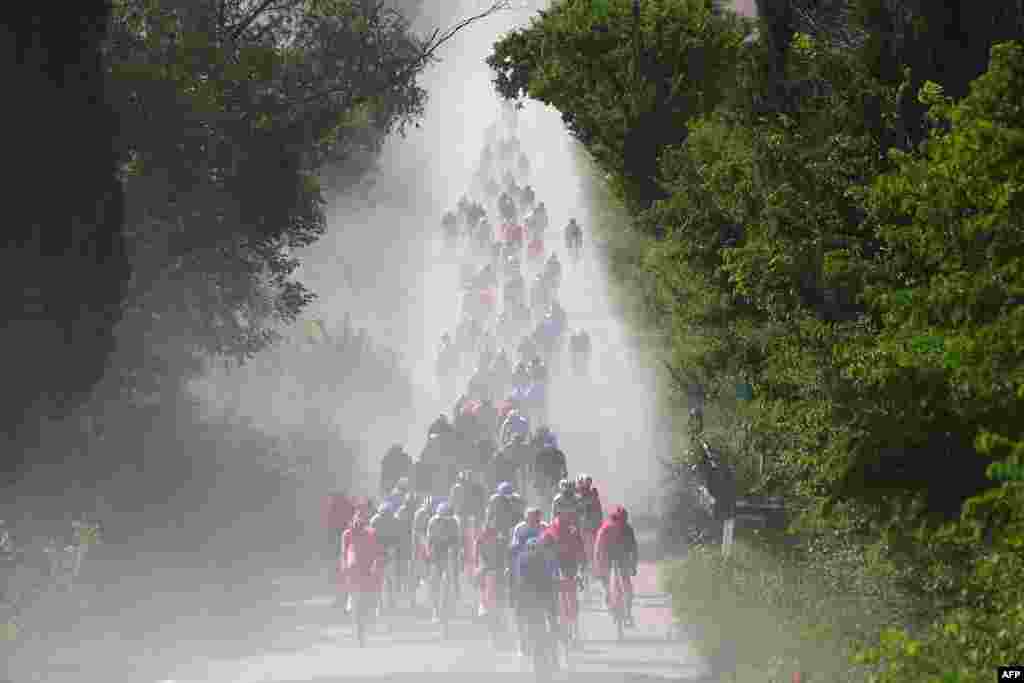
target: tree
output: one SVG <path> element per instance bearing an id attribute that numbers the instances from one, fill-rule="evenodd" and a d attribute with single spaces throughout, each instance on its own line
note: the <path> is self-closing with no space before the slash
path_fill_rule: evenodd
<path id="1" fill-rule="evenodd" d="M 662 150 L 685 139 L 688 119 L 714 109 L 730 86 L 732 66 L 747 29 L 744 21 L 731 13 L 717 14 L 707 2 L 656 0 L 644 2 L 637 36 L 629 2 L 618 0 L 608 4 L 607 31 L 594 30 L 594 18 L 581 3 L 558 2 L 535 18 L 528 28 L 511 32 L 499 41 L 487 62 L 495 72 L 495 88 L 505 99 L 518 99 L 524 95 L 558 108 L 573 135 L 583 143 L 605 171 L 614 174 L 622 188 L 621 197 L 642 207 L 664 196 L 657 180 L 657 158 Z"/>
<path id="2" fill-rule="evenodd" d="M 116 5 L 107 52 L 111 96 L 121 117 L 120 151 L 127 202 L 128 235 L 135 273 L 126 300 L 119 365 L 125 382 L 148 394 L 164 381 L 197 372 L 202 355 L 212 354 L 244 361 L 275 341 L 277 327 L 291 323 L 313 295 L 291 277 L 297 266 L 294 252 L 314 242 L 325 231 L 320 170 L 367 148 L 375 151 L 386 133 L 401 132 L 421 114 L 426 94 L 417 84 L 417 77 L 432 59 L 437 48 L 474 20 L 504 6 L 501 2 L 448 30 L 421 39 L 410 34 L 408 21 L 398 12 L 374 3 L 355 3 L 338 0 L 265 0 L 256 4 L 226 0 L 122 0 Z"/>
<path id="3" fill-rule="evenodd" d="M 32 438 L 40 415 L 66 416 L 85 397 L 103 373 L 113 345 L 113 331 L 129 269 L 121 232 L 123 204 L 112 137 L 118 123 L 106 102 L 101 53 L 109 10 L 105 2 L 87 0 L 70 13 L 56 6 L 11 8 L 2 30 L 4 46 L 10 46 L 10 85 L 25 97 L 7 107 L 6 121 L 9 129 L 5 241 L 0 257 L 0 281 L 3 291 L 3 374 L 7 387 L 0 405 L 0 433 L 9 439 Z M 5 449 L 5 461 L 15 466 L 24 449 L 15 444 Z"/>

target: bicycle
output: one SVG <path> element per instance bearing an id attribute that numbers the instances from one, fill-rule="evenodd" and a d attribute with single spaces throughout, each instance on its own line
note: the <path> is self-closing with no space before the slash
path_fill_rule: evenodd
<path id="1" fill-rule="evenodd" d="M 609 610 L 616 628 L 617 638 L 620 642 L 624 640 L 627 615 L 626 615 L 624 582 L 620 565 L 616 562 L 612 562 L 609 568 Z"/>
<path id="2" fill-rule="evenodd" d="M 397 561 L 396 556 L 396 552 L 394 548 L 386 548 L 382 568 L 382 582 L 381 589 L 378 595 L 378 600 L 377 604 L 378 616 L 383 616 L 383 612 L 394 609 L 397 603 L 395 580 L 394 574 Z"/>
<path id="3" fill-rule="evenodd" d="M 579 612 L 578 592 L 582 584 L 582 578 L 578 575 L 565 576 L 560 576 L 559 595 L 560 619 L 562 626 L 562 639 L 566 652 L 567 659 L 571 650 L 578 647 L 580 643 Z"/>
<path id="4" fill-rule="evenodd" d="M 360 590 L 350 594 L 354 633 L 356 639 L 360 647 L 365 647 L 366 643 L 366 634 L 370 624 L 372 623 L 374 607 L 377 596 L 371 596 L 369 592 Z"/>
<path id="5" fill-rule="evenodd" d="M 527 646 L 532 669 L 538 680 L 543 680 L 559 669 L 558 653 L 555 643 L 561 640 L 561 635 L 555 632 L 547 608 L 543 606 L 531 606 L 525 610 L 523 623 L 527 630 Z"/>
<path id="6" fill-rule="evenodd" d="M 441 636 L 443 640 L 448 640 L 450 619 L 453 609 L 455 597 L 457 592 L 452 582 L 458 580 L 457 572 L 454 568 L 458 566 L 459 553 L 455 547 L 448 547 L 443 552 L 445 556 L 442 560 L 440 557 L 435 571 L 439 574 L 435 579 L 436 583 L 436 593 L 435 604 L 441 628 Z"/>

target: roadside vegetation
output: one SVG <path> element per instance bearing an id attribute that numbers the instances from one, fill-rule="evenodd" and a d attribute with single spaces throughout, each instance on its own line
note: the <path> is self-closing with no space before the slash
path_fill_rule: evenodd
<path id="1" fill-rule="evenodd" d="M 498 92 L 509 99 L 531 98 L 555 107 L 584 150 L 598 203 L 597 226 L 625 302 L 658 343 L 677 397 L 669 404 L 683 424 L 687 396 L 706 396 L 702 434 L 737 472 L 742 494 L 783 495 L 793 520 L 788 534 L 744 533 L 728 561 L 712 546 L 695 545 L 664 573 L 681 623 L 694 625 L 701 645 L 721 667 L 735 661 L 739 680 L 761 681 L 799 668 L 832 680 L 986 681 L 997 664 L 1020 661 L 1024 652 L 1024 505 L 1022 483 L 1012 476 L 1024 455 L 1024 194 L 1024 17 L 1014 2 L 909 3 L 898 0 L 762 1 L 754 22 L 699 0 L 644 0 L 637 24 L 629 0 L 609 0 L 601 14 L 588 2 L 556 2 L 527 27 L 502 37 L 490 59 Z M 675 468 L 682 500 L 686 465 L 696 461 L 696 438 L 681 439 Z M 675 505 L 677 527 L 691 524 L 688 505 Z"/>

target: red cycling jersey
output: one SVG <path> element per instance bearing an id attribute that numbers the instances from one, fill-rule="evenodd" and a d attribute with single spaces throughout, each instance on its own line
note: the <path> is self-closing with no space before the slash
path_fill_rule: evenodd
<path id="1" fill-rule="evenodd" d="M 382 576 L 379 572 L 377 560 L 382 556 L 382 549 L 374 529 L 367 526 L 359 529 L 350 528 L 345 531 L 342 537 L 342 551 L 339 570 L 339 580 L 349 592 L 374 592 L 379 590 Z"/>
<path id="2" fill-rule="evenodd" d="M 325 497 L 323 505 L 323 515 L 324 523 L 327 529 L 335 531 L 339 531 L 347 529 L 356 511 L 356 506 L 354 501 L 343 495 L 332 493 Z"/>
<path id="3" fill-rule="evenodd" d="M 585 550 L 583 540 L 579 530 L 575 524 L 559 516 L 548 526 L 542 535 L 551 537 L 555 541 L 558 557 L 563 566 L 583 563 L 585 559 Z"/>

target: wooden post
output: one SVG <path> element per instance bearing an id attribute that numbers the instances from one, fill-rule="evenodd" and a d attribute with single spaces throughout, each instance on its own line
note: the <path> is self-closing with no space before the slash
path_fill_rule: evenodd
<path id="1" fill-rule="evenodd" d="M 735 521 L 735 517 L 730 517 L 723 522 L 723 530 L 722 551 L 723 557 L 728 558 L 731 556 L 734 535 Z M 799 683 L 798 681 L 793 683 Z"/>

